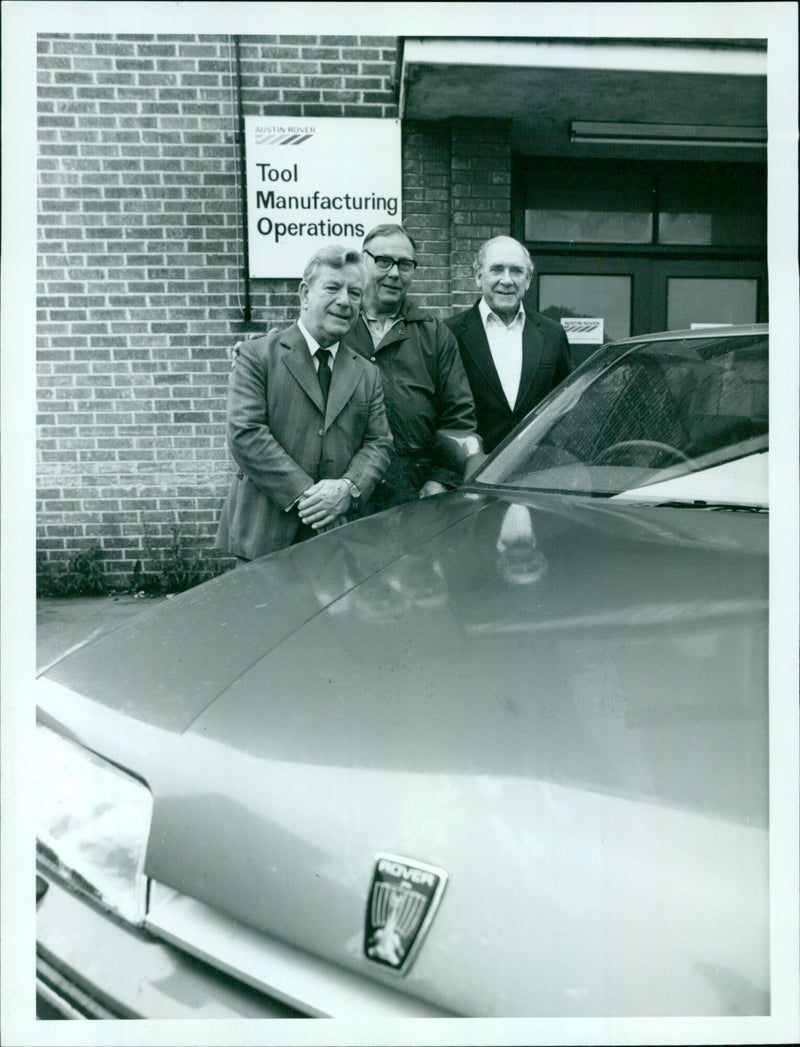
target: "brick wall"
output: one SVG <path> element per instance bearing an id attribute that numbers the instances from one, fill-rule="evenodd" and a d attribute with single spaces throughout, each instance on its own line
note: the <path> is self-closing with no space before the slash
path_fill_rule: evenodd
<path id="1" fill-rule="evenodd" d="M 494 235 L 509 235 L 511 228 L 511 120 L 454 118 L 447 121 L 405 121 L 403 128 L 403 185 L 404 225 L 415 239 L 420 264 L 413 286 L 415 300 L 444 318 L 472 304 L 478 295 L 471 265 L 481 243 Z"/>
<path id="2" fill-rule="evenodd" d="M 229 346 L 245 332 L 282 324 L 296 315 L 296 280 L 251 281 L 252 323 L 245 324 L 235 63 L 232 37 L 219 36 L 47 36 L 39 38 L 39 74 L 38 469 L 38 545 L 43 567 L 99 544 L 108 585 L 127 587 L 135 561 L 143 559 L 145 532 L 158 545 L 176 524 L 181 534 L 209 547 L 230 476 L 223 430 Z M 510 230 L 508 127 L 502 122 L 456 120 L 440 123 L 406 122 L 403 129 L 404 220 L 419 246 L 420 265 L 414 288 L 416 300 L 444 317 L 476 296 L 469 264 L 481 238 Z M 240 40 L 245 115 L 396 117 L 397 40 L 379 37 L 248 36 Z"/>
<path id="3" fill-rule="evenodd" d="M 451 181 L 453 226 L 450 264 L 452 284 L 451 293 L 451 309 L 462 309 L 472 304 L 478 294 L 473 275 L 472 262 L 482 242 L 496 235 L 509 235 L 511 228 L 511 153 L 510 140 L 511 126 L 509 120 L 471 120 L 456 118 L 451 123 Z"/>
<path id="4" fill-rule="evenodd" d="M 450 185 L 451 152 L 450 131 L 448 123 L 414 121 L 403 121 L 403 223 L 416 243 L 419 266 L 415 274 L 412 292 L 417 303 L 444 317 L 451 312 L 450 244 L 452 228 Z"/>

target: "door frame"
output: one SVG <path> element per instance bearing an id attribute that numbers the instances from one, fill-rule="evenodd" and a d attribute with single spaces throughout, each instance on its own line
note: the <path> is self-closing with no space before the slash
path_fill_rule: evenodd
<path id="1" fill-rule="evenodd" d="M 693 257 L 660 251 L 620 251 L 619 247 L 608 253 L 596 250 L 580 251 L 553 251 L 552 244 L 545 250 L 529 245 L 534 262 L 534 275 L 523 302 L 532 309 L 539 312 L 539 279 L 544 275 L 628 275 L 632 277 L 630 331 L 631 336 L 665 330 L 667 320 L 667 282 L 670 277 L 757 279 L 756 322 L 766 322 L 768 318 L 768 284 L 766 260 L 750 257 L 745 259 Z"/>

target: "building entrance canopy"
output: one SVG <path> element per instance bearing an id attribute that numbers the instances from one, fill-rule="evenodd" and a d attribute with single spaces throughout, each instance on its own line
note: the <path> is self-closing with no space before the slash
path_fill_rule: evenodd
<path id="1" fill-rule="evenodd" d="M 590 158 L 723 160 L 764 162 L 766 154 L 766 42 L 761 40 L 719 41 L 495 40 L 405 39 L 401 71 L 400 116 L 407 119 L 444 120 L 453 117 L 488 117 L 512 119 L 512 149 L 521 154 Z M 640 142 L 622 131 L 612 136 L 601 134 L 598 141 L 575 141 L 570 132 L 573 123 L 661 125 L 662 130 Z M 671 135 L 669 126 L 682 127 L 682 135 Z"/>

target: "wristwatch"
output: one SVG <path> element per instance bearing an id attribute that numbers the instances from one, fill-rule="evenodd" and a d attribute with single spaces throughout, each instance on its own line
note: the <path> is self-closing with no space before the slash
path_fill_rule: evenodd
<path id="1" fill-rule="evenodd" d="M 354 482 L 346 477 L 342 477 L 347 486 L 351 498 L 355 501 L 360 498 L 360 490 Z"/>

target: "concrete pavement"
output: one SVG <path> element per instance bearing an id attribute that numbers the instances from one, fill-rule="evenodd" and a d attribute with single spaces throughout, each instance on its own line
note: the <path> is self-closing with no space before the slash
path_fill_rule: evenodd
<path id="1" fill-rule="evenodd" d="M 167 597 L 140 597 L 133 595 L 114 595 L 116 596 L 37 598 L 36 665 L 41 669 L 81 642 L 117 625 L 122 621 L 163 601 Z"/>

